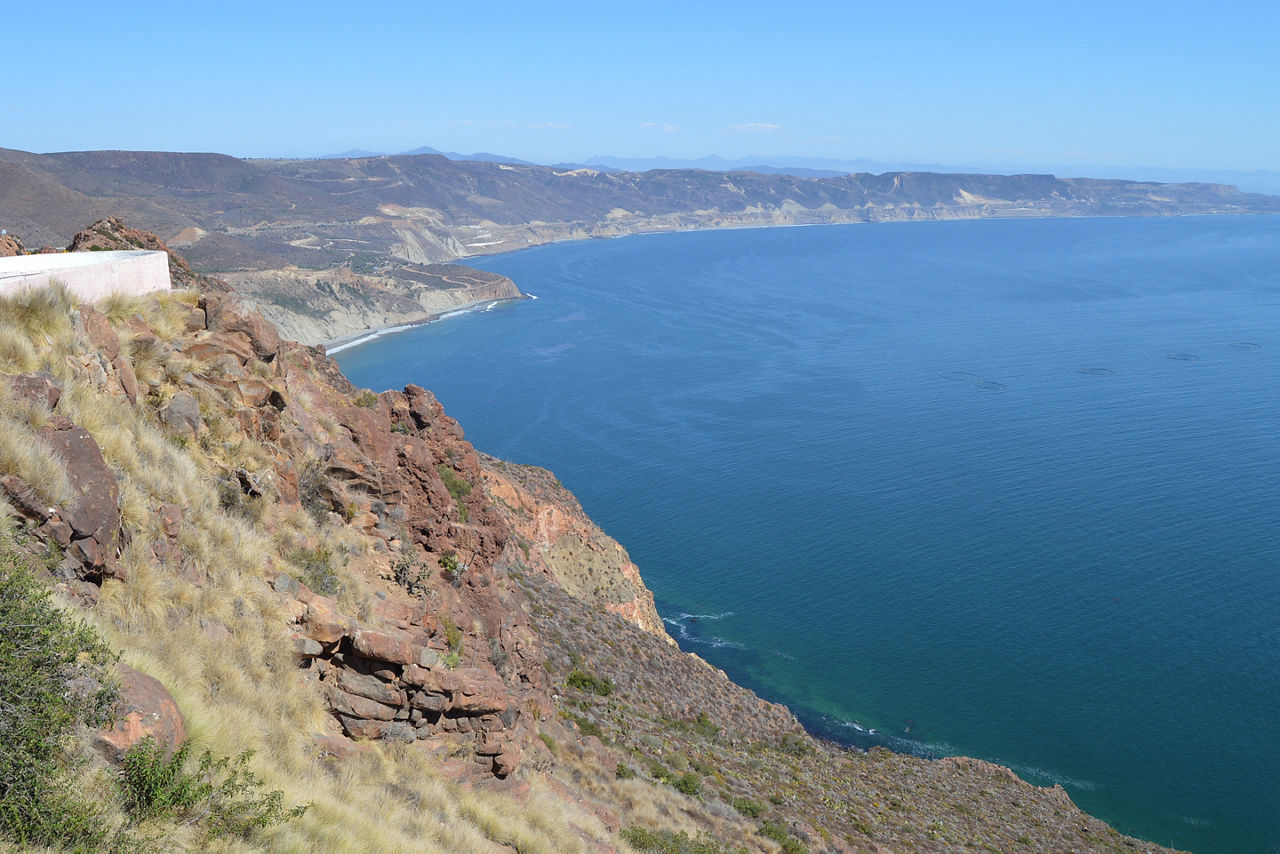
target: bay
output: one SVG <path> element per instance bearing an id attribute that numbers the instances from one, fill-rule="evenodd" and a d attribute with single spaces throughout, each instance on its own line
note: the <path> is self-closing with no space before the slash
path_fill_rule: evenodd
<path id="1" fill-rule="evenodd" d="M 1062 784 L 1076 803 L 1128 833 L 1198 851 L 1280 850 L 1280 524 L 1280 394 L 1280 218 L 1199 218 L 963 221 L 682 233 L 557 245 L 471 261 L 539 297 L 384 337 L 336 356 L 352 382 L 379 390 L 415 382 L 433 390 L 477 447 L 501 457 L 551 468 L 602 526 L 631 551 L 678 641 L 769 698 L 787 703 L 813 732 L 861 747 L 878 744 L 928 755 L 965 754 L 1008 765 L 1036 785 Z"/>

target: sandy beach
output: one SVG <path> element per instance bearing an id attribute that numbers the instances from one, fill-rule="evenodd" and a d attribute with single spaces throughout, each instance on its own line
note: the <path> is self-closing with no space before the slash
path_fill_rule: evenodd
<path id="1" fill-rule="evenodd" d="M 352 348 L 384 336 L 447 319 L 451 317 L 480 310 L 486 310 L 502 303 L 518 301 L 518 299 L 511 299 L 495 300 L 487 299 L 462 304 L 441 313 L 429 315 L 422 319 L 408 323 L 366 329 L 359 332 L 320 342 L 319 346 L 323 347 L 328 355 Z M 520 299 L 529 298 L 523 295 Z"/>

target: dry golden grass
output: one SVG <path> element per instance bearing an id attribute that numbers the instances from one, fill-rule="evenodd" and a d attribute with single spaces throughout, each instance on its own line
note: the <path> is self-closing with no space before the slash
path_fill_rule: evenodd
<path id="1" fill-rule="evenodd" d="M 145 296 L 115 292 L 96 304 L 97 309 L 103 313 L 114 326 L 119 326 L 135 315 L 141 315 L 144 309 L 144 305 L 150 301 Z"/>
<path id="2" fill-rule="evenodd" d="M 36 432 L 37 425 L 47 417 L 47 411 L 15 405 L 7 389 L 0 386 L 0 474 L 17 475 L 33 488 L 41 500 L 47 503 L 64 506 L 74 502 L 76 495 L 68 479 L 64 462 Z"/>
<path id="3" fill-rule="evenodd" d="M 314 806 L 299 820 L 264 832 L 251 843 L 232 841 L 207 850 L 338 851 L 489 851 L 495 842 L 531 852 L 572 852 L 586 849 L 566 827 L 570 821 L 604 840 L 609 836 L 595 818 L 534 787 L 535 810 L 525 811 L 503 796 L 464 790 L 445 780 L 436 761 L 412 747 L 375 748 L 367 755 L 340 762 L 320 756 L 312 735 L 331 731 L 332 721 L 313 686 L 304 682 L 291 648 L 288 620 L 268 581 L 300 544 L 325 545 L 339 563 L 371 549 L 362 536 L 333 525 L 318 525 L 307 513 L 269 508 L 257 523 L 220 507 L 211 479 L 230 466 L 264 469 L 273 452 L 234 430 L 227 402 L 219 394 L 201 398 L 212 423 L 226 425 L 221 442 L 179 444 L 169 438 L 153 413 L 104 392 L 74 370 L 67 370 L 58 411 L 83 425 L 98 440 L 108 464 L 122 476 L 120 504 L 126 544 L 119 555 L 126 581 L 106 580 L 91 619 L 129 664 L 160 679 L 175 697 L 197 744 L 222 756 L 256 750 L 252 766 L 268 787 L 282 790 L 287 804 L 310 803 Z M 161 564 L 151 550 L 162 534 L 154 511 L 167 502 L 182 506 L 184 522 L 177 538 L 180 556 Z M 158 824 L 149 827 L 163 849 L 196 850 L 205 844 L 191 828 Z M 338 565 L 344 583 L 340 600 L 351 613 L 367 613 L 372 601 L 367 590 Z M 164 382 L 164 358 L 157 358 L 157 376 Z"/>

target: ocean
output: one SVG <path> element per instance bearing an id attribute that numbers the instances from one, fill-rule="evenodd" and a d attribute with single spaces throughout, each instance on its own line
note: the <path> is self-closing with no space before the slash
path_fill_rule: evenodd
<path id="1" fill-rule="evenodd" d="M 413 382 L 432 389 L 478 449 L 551 469 L 639 565 L 673 637 L 764 696 L 788 704 L 816 734 L 861 747 L 877 744 L 926 755 L 966 754 L 1007 765 L 1034 784 L 1063 786 L 1077 804 L 1129 834 L 1198 851 L 1280 851 L 1280 288 L 1280 217 L 1191 217 L 926 222 L 661 234 L 548 246 L 469 262 L 509 276 L 536 300 L 504 304 L 375 340 L 335 356 L 353 383 L 380 390 Z"/>

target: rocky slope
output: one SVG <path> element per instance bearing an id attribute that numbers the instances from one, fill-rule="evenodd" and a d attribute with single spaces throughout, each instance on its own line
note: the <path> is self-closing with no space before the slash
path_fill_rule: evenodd
<path id="1" fill-rule="evenodd" d="M 669 170 L 629 173 L 504 163 L 460 162 L 432 154 L 319 160 L 240 160 L 223 155 L 108 151 L 41 154 L 0 149 L 0 224 L 41 243 L 63 244 L 86 211 L 119 213 L 172 241 L 202 270 L 225 276 L 290 335 L 311 343 L 376 326 L 419 321 L 431 313 L 494 295 L 518 296 L 513 284 L 488 279 L 480 296 L 474 283 L 489 275 L 466 269 L 423 266 L 558 241 L 688 229 L 898 220 L 1050 216 L 1140 216 L 1280 212 L 1280 197 L 1243 193 L 1230 186 L 1061 178 L 1048 175 L 986 175 L 915 173 L 861 174 L 816 178 L 746 172 Z"/>
<path id="2" fill-rule="evenodd" d="M 1039 789 L 988 763 L 844 751 L 809 738 L 784 708 L 761 700 L 667 638 L 637 568 L 548 472 L 479 455 L 429 392 L 414 386 L 378 394 L 353 388 L 323 351 L 288 341 L 240 295 L 210 288 L 89 307 L 55 294 L 9 298 L 0 311 L 0 497 L 23 522 L 13 539 L 124 655 L 126 700 L 117 729 L 99 735 L 100 763 L 110 763 L 147 733 L 173 744 L 187 733 L 228 753 L 256 748 L 258 772 L 294 802 L 314 804 L 297 822 L 241 838 L 241 850 L 639 850 L 701 838 L 699 850 L 1155 850 L 1079 812 L 1060 789 Z M 202 847 L 189 826 L 150 825 L 165 850 Z M 100 797 L 111 770 L 85 783 Z"/>

